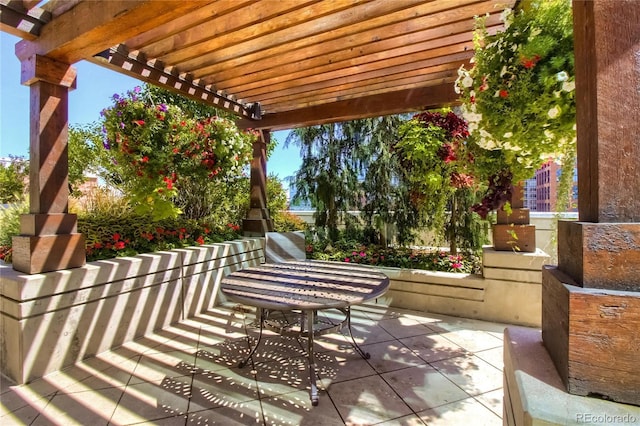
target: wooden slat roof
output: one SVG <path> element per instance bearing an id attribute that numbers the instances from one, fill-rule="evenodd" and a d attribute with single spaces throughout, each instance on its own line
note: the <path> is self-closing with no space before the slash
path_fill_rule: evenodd
<path id="1" fill-rule="evenodd" d="M 140 0 L 60 0 L 40 1 L 0 0 L 2 29 L 24 38 L 15 48 L 21 60 L 38 53 L 66 63 L 88 60 L 235 112 L 242 117 L 246 127 L 281 129 L 333 121 L 411 111 L 450 104 L 457 100 L 452 85 L 460 65 L 468 63 L 473 53 L 472 31 L 476 15 L 490 14 L 487 23 L 492 32 L 500 25 L 499 15 L 505 7 L 513 7 L 516 0 L 207 0 L 192 1 Z"/>

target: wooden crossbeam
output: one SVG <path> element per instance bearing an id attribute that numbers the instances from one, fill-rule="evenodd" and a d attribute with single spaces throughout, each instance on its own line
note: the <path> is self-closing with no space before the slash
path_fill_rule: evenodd
<path id="1" fill-rule="evenodd" d="M 238 123 L 238 127 L 245 128 L 279 130 L 365 118 L 402 113 L 459 104 L 459 95 L 454 92 L 453 84 L 449 83 L 433 86 L 409 89 L 323 104 L 300 109 L 271 114 L 265 114 L 261 120 L 242 119 Z"/>
<path id="2" fill-rule="evenodd" d="M 154 85 L 162 87 L 190 98 L 231 112 L 241 117 L 253 119 L 260 119 L 260 109 L 259 104 L 247 104 L 237 101 L 230 96 L 218 91 L 212 86 L 205 86 L 200 84 L 189 75 L 183 75 L 174 70 L 167 70 L 160 61 L 147 61 L 143 55 L 128 52 L 126 46 L 121 45 L 114 48 L 110 48 L 101 54 L 89 59 L 90 62 L 107 67 Z"/>
<path id="3" fill-rule="evenodd" d="M 0 30 L 27 40 L 34 40 L 39 36 L 43 26 L 50 20 L 51 14 L 39 8 L 33 8 L 29 10 L 25 7 L 22 1 L 16 0 L 0 0 Z"/>

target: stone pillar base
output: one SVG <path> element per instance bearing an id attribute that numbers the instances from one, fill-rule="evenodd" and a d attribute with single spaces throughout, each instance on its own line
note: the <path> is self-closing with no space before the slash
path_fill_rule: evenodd
<path id="1" fill-rule="evenodd" d="M 640 223 L 601 223 L 558 221 L 558 268 L 575 279 L 580 286 L 630 291 L 640 291 Z"/>
<path id="2" fill-rule="evenodd" d="M 83 235 L 78 233 L 71 234 L 32 236 L 28 236 L 22 235 L 13 237 L 12 241 L 13 251 L 13 268 L 18 271 L 30 274 L 35 274 L 46 272 L 79 267 L 85 265 L 86 261 L 86 255 L 85 240 Z"/>
<path id="3" fill-rule="evenodd" d="M 638 366 L 640 346 L 640 292 L 631 292 L 579 287 L 573 280 L 554 266 L 544 266 L 542 277 L 542 334 L 545 345 L 565 386 L 572 395 L 596 396 L 623 403 L 640 405 L 640 376 L 638 372 Z"/>
<path id="4" fill-rule="evenodd" d="M 612 402 L 600 399 L 573 395 L 567 393 L 550 357 L 542 342 L 540 330 L 515 327 L 507 327 L 504 334 L 504 385 L 503 424 L 511 426 L 516 425 L 583 425 L 588 424 L 633 425 L 640 424 L 640 407 Z"/>

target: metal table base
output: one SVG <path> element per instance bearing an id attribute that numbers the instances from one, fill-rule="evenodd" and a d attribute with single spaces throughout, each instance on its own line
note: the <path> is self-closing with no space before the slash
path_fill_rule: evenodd
<path id="1" fill-rule="evenodd" d="M 344 313 L 344 318 L 340 321 L 336 323 L 328 323 L 324 326 L 316 327 L 318 323 L 318 310 L 311 310 L 287 311 L 299 315 L 299 321 L 292 323 L 287 321 L 283 322 L 269 318 L 274 311 L 268 309 L 258 308 L 259 335 L 257 341 L 251 348 L 249 353 L 245 359 L 239 362 L 238 367 L 242 368 L 248 363 L 258 347 L 261 341 L 264 329 L 276 332 L 284 336 L 307 337 L 307 352 L 309 368 L 310 390 L 310 398 L 313 406 L 317 406 L 319 402 L 319 396 L 316 381 L 315 366 L 315 358 L 313 345 L 315 337 L 342 330 L 346 324 L 353 347 L 360 356 L 364 359 L 370 359 L 370 353 L 364 352 L 360 346 L 356 342 L 352 332 L 351 323 L 351 311 L 349 306 L 345 308 L 331 308 Z"/>

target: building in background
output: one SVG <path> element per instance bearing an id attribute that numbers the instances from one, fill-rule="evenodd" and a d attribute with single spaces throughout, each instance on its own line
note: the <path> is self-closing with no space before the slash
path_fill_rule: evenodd
<path id="1" fill-rule="evenodd" d="M 528 208 L 531 211 L 537 211 L 537 204 L 536 206 L 537 198 L 537 182 L 535 177 L 525 181 L 524 188 L 524 208 Z"/>

